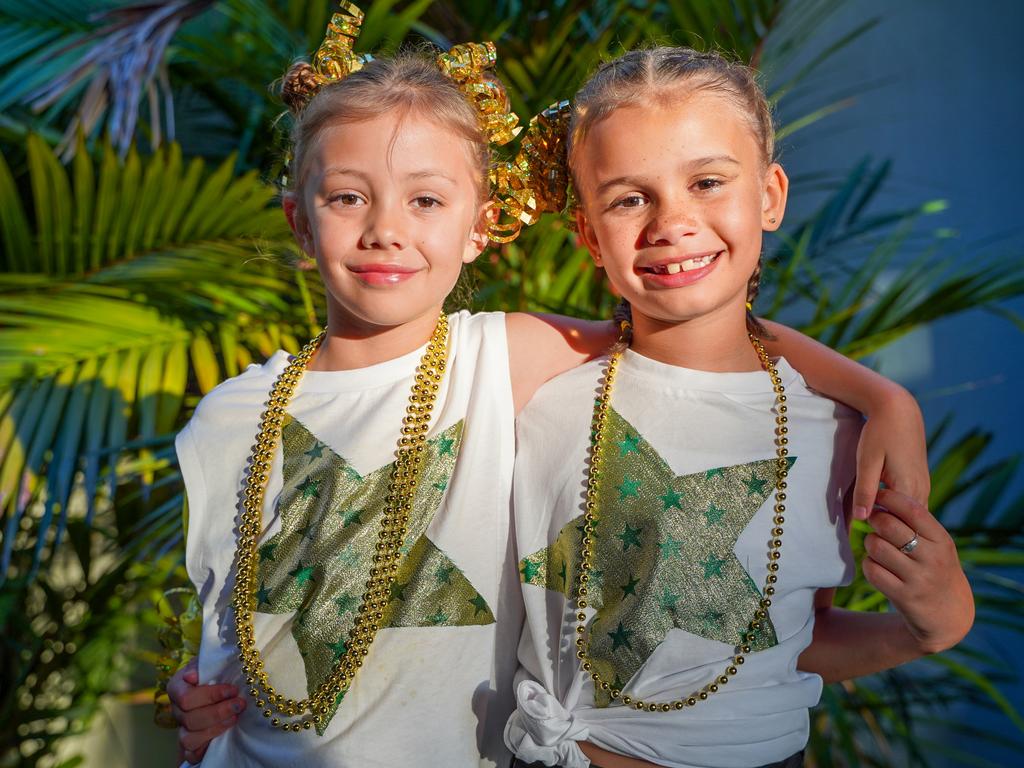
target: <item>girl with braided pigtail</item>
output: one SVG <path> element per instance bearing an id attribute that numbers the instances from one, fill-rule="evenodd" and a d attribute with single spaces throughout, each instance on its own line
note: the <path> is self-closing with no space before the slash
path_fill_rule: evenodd
<path id="1" fill-rule="evenodd" d="M 569 135 L 569 160 L 579 204 L 575 215 L 581 238 L 622 299 L 614 318 L 621 337 L 609 354 L 545 383 L 519 416 L 514 484 L 515 535 L 526 617 L 518 654 L 517 705 L 504 734 L 520 765 L 619 768 L 796 768 L 808 737 L 808 711 L 820 695 L 823 680 L 838 680 L 883 669 L 957 643 L 971 626 L 974 604 L 951 538 L 924 506 L 924 491 L 893 476 L 864 510 L 853 491 L 864 439 L 860 414 L 811 390 L 828 376 L 803 376 L 768 343 L 768 327 L 752 314 L 761 275 L 762 232 L 779 228 L 789 183 L 772 154 L 772 128 L 767 103 L 749 70 L 720 56 L 679 47 L 630 52 L 600 68 L 576 97 Z M 890 614 L 855 614 L 831 608 L 833 590 L 854 573 L 846 525 L 854 514 L 871 522 L 862 569 L 897 609 Z M 864 430 L 880 426 L 872 416 Z"/>
<path id="2" fill-rule="evenodd" d="M 185 561 L 202 603 L 202 634 L 197 663 L 178 672 L 168 686 L 185 760 L 213 765 L 455 766 L 508 764 L 501 729 L 513 707 L 512 685 L 521 603 L 508 527 L 516 413 L 543 382 L 603 352 L 616 336 L 611 325 L 549 316 L 441 311 L 460 273 L 491 240 L 506 241 L 557 201 L 559 186 L 559 110 L 537 117 L 511 163 L 492 163 L 488 144 L 510 141 L 516 121 L 493 74 L 494 46 L 468 44 L 434 57 L 410 54 L 372 60 L 351 51 L 362 14 L 346 2 L 311 65 L 295 67 L 283 88 L 295 115 L 289 176 L 282 204 L 300 247 L 316 261 L 327 294 L 327 328 L 295 356 L 280 352 L 209 393 L 176 443 L 191 513 Z M 784 353 L 810 368 L 847 373 L 821 382 L 866 410 L 875 406 L 913 426 L 920 415 L 901 389 L 785 329 L 772 326 Z M 877 429 L 863 444 L 870 502 L 882 465 L 926 483 L 920 445 L 904 446 Z"/>

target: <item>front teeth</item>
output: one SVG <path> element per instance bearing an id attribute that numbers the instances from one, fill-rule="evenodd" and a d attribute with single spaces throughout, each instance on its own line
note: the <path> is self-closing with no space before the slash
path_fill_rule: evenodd
<path id="1" fill-rule="evenodd" d="M 653 268 L 654 272 L 672 275 L 697 269 L 707 266 L 717 257 L 717 254 L 709 254 L 710 255 L 685 260 L 681 262 L 671 263 Z"/>

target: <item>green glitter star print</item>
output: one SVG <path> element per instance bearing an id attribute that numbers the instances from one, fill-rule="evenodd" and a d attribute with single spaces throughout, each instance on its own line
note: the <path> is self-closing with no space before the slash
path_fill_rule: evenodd
<path id="1" fill-rule="evenodd" d="M 295 613 L 291 629 L 304 662 L 308 690 L 312 695 L 345 651 L 345 640 L 354 623 L 370 567 L 392 468 L 389 464 L 363 476 L 297 421 L 289 416 L 283 428 L 283 486 L 278 505 L 282 529 L 259 547 L 257 612 L 275 614 Z M 443 499 L 461 445 L 463 422 L 459 422 L 428 442 L 426 459 L 399 567 L 381 627 L 463 626 L 492 624 L 495 620 L 490 607 L 451 559 L 426 537 L 426 530 Z M 319 733 L 333 716 L 344 692 Z"/>
<path id="2" fill-rule="evenodd" d="M 599 504 L 594 563 L 590 575 L 590 603 L 597 611 L 589 627 L 591 659 L 605 680 L 629 681 L 673 628 L 737 647 L 758 606 L 762 594 L 733 552 L 737 539 L 775 488 L 775 458 L 676 477 L 666 462 L 623 417 L 610 408 L 606 425 L 607 444 Z M 519 564 L 521 581 L 568 595 L 575 594 L 583 521 L 582 514 L 565 525 L 552 545 L 526 557 Z M 777 645 L 776 630 L 769 619 L 751 643 L 754 651 Z M 595 693 L 596 706 L 608 706 L 610 697 L 598 689 Z"/>

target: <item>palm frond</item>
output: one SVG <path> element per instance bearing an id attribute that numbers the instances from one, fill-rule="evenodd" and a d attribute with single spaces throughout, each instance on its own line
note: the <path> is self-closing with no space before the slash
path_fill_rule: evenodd
<path id="1" fill-rule="evenodd" d="M 150 141 L 153 146 L 161 145 L 164 131 L 172 141 L 174 130 L 170 90 L 164 57 L 168 45 L 182 23 L 207 9 L 214 0 L 170 0 L 165 2 L 123 6 L 111 5 L 88 16 L 88 27 L 80 26 L 57 46 L 52 41 L 44 47 L 34 46 L 0 82 L 0 88 L 25 71 L 32 75 L 0 100 L 0 109 L 9 103 L 22 102 L 38 113 L 49 109 L 55 116 L 67 104 L 81 96 L 75 115 L 67 126 L 61 149 L 71 149 L 78 129 L 91 136 L 105 113 L 108 136 L 123 157 L 134 140 L 143 93 L 148 97 Z M 23 23 L 23 17 L 14 16 L 14 21 Z"/>
<path id="2" fill-rule="evenodd" d="M 297 349 L 296 336 L 309 332 L 306 308 L 282 298 L 294 292 L 299 274 L 279 258 L 259 256 L 260 242 L 280 252 L 289 233 L 281 212 L 271 206 L 276 194 L 252 172 L 236 176 L 231 157 L 210 173 L 198 158 L 184 168 L 180 148 L 173 144 L 142 160 L 132 149 L 123 163 L 109 144 L 95 166 L 84 149 L 77 154 L 71 179 L 50 148 L 32 136 L 25 151 L 33 202 L 31 218 L 18 204 L 17 185 L 0 157 L 0 205 L 10 213 L 1 221 L 4 247 L 0 261 L 10 271 L 0 274 L 0 383 L 12 393 L 0 403 L 0 506 L 6 515 L 0 571 L 8 569 L 21 520 L 34 503 L 40 502 L 34 568 L 45 550 L 56 551 L 67 526 L 72 493 L 79 484 L 87 500 L 84 515 L 91 518 L 104 476 L 112 489 L 119 455 L 131 440 L 147 445 L 174 431 L 193 376 L 207 392 L 225 373 L 234 374 L 257 354 L 267 356 L 280 346 Z M 152 472 L 143 475 L 143 488 L 152 484 Z"/>

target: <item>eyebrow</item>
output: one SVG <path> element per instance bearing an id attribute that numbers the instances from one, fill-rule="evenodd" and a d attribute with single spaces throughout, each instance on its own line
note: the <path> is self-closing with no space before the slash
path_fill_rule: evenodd
<path id="1" fill-rule="evenodd" d="M 694 167 L 702 167 L 711 164 L 722 162 L 734 165 L 740 165 L 740 162 L 735 158 L 729 155 L 716 155 L 697 159 L 688 163 L 690 165 Z"/>
<path id="2" fill-rule="evenodd" d="M 405 178 L 415 180 L 427 178 L 441 178 L 455 185 L 456 181 L 451 175 L 440 169 L 433 169 L 429 168 L 408 173 Z M 325 177 L 337 175 L 352 175 L 368 181 L 370 175 L 357 169 L 339 166 L 333 166 L 325 169 L 323 176 Z"/>
<path id="3" fill-rule="evenodd" d="M 369 178 L 367 174 L 356 169 L 339 166 L 332 166 L 325 169 L 323 175 L 325 177 L 336 175 L 353 175 L 365 179 Z"/>
<path id="4" fill-rule="evenodd" d="M 643 176 L 623 175 L 603 182 L 598 185 L 597 192 L 599 194 L 617 186 L 642 186 L 646 180 Z M 730 155 L 715 155 L 695 159 L 682 164 L 690 168 L 701 168 L 716 163 L 724 163 L 739 166 L 739 161 Z"/>
<path id="5" fill-rule="evenodd" d="M 413 172 L 406 175 L 406 178 L 412 179 L 435 178 L 441 178 L 453 184 L 456 184 L 455 179 L 448 173 L 440 169 L 425 169 Z"/>

